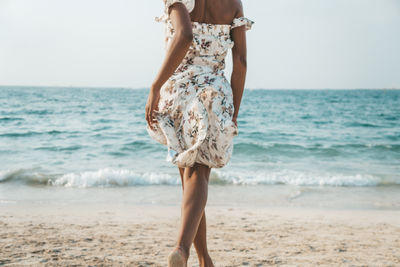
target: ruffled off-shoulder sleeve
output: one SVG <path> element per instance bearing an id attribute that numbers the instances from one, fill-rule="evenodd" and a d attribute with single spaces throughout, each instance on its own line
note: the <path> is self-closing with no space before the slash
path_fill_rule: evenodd
<path id="1" fill-rule="evenodd" d="M 195 6 L 195 0 L 163 0 L 165 8 L 164 9 L 164 14 L 161 16 L 155 18 L 156 21 L 160 22 L 164 21 L 165 23 L 169 18 L 169 7 L 174 4 L 176 3 L 180 3 L 184 4 L 189 13 L 192 12 Z"/>
<path id="2" fill-rule="evenodd" d="M 246 30 L 250 30 L 252 26 L 254 23 L 255 22 L 245 17 L 234 18 L 232 25 L 231 24 L 231 29 L 242 26 L 245 26 L 246 28 Z"/>
<path id="3" fill-rule="evenodd" d="M 195 6 L 195 0 L 163 0 L 165 5 L 165 13 L 168 14 L 168 10 L 170 6 L 176 3 L 180 3 L 184 4 L 187 9 L 189 13 L 192 12 Z"/>

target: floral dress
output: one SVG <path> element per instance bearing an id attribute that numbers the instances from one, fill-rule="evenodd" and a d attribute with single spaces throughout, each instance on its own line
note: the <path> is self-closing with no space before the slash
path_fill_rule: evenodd
<path id="1" fill-rule="evenodd" d="M 147 124 L 146 128 L 149 135 L 155 140 L 168 147 L 167 160 L 180 167 L 192 167 L 196 162 L 212 168 L 222 168 L 228 163 L 233 151 L 233 137 L 238 135 L 238 129 L 232 120 L 234 111 L 232 88 L 224 75 L 225 60 L 228 50 L 232 48 L 234 44 L 230 37 L 230 30 L 236 27 L 245 26 L 248 31 L 254 22 L 244 17 L 234 19 L 232 24 L 212 24 L 192 22 L 193 36 L 193 41 L 186 55 L 177 69 L 161 88 L 158 109 L 155 113 L 154 131 Z M 174 30 L 168 15 L 168 7 L 176 2 L 183 3 L 190 13 L 194 8 L 195 0 L 164 0 L 165 4 L 164 15 L 155 20 L 166 22 L 166 44 L 167 48 L 173 36 Z"/>

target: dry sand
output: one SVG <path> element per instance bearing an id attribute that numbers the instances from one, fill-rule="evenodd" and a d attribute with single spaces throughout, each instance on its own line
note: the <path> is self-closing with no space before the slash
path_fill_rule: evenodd
<path id="1" fill-rule="evenodd" d="M 216 266 L 400 266 L 400 212 L 388 210 L 323 210 L 299 208 L 264 208 L 207 206 L 206 210 L 208 227 L 209 250 Z M 174 244 L 179 224 L 180 206 L 128 206 L 111 204 L 106 207 L 84 205 L 57 207 L 0 205 L 0 265 L 9 266 L 166 266 L 166 258 Z M 198 266 L 196 253 L 193 246 L 188 266 Z"/>

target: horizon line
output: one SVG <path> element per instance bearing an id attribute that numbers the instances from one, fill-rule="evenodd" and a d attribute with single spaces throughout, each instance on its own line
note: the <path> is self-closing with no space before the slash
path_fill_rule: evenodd
<path id="1" fill-rule="evenodd" d="M 109 89 L 113 88 L 124 89 L 131 89 L 136 90 L 145 89 L 149 89 L 149 87 L 137 87 L 115 86 L 90 86 L 68 85 L 0 85 L 0 87 L 34 87 L 57 88 L 74 88 L 97 89 Z M 330 87 L 312 88 L 264 88 L 258 87 L 250 88 L 246 87 L 243 89 L 248 90 L 400 90 L 400 87 L 393 87 L 389 88 L 385 87 L 379 88 L 362 88 L 364 87 L 356 88 L 334 88 Z"/>

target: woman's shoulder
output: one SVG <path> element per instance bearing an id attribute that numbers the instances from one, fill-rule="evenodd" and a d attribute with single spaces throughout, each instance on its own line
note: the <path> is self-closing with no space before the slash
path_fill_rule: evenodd
<path id="1" fill-rule="evenodd" d="M 160 16 L 155 18 L 156 21 L 161 22 L 167 22 L 169 19 L 169 9 L 173 4 L 178 3 L 182 3 L 187 9 L 189 13 L 192 12 L 195 6 L 195 0 L 163 0 L 164 4 L 164 13 Z"/>
<path id="2" fill-rule="evenodd" d="M 244 16 L 244 11 L 243 7 L 242 2 L 241 0 L 230 0 L 232 4 L 236 8 L 235 13 L 232 24 L 231 25 L 231 29 L 236 28 L 241 26 L 245 26 L 245 29 L 249 31 L 254 23 L 255 22 Z"/>
<path id="3" fill-rule="evenodd" d="M 195 6 L 195 0 L 162 0 L 164 1 L 165 9 L 165 13 L 168 14 L 168 11 L 169 7 L 176 3 L 180 3 L 184 4 L 187 9 L 189 13 L 192 12 Z"/>

